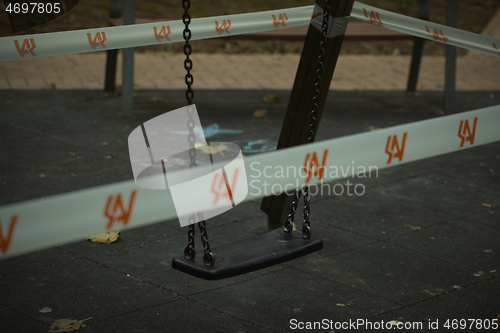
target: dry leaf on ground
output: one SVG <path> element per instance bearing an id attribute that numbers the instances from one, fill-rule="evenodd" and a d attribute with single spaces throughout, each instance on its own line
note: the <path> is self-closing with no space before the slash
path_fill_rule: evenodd
<path id="1" fill-rule="evenodd" d="M 486 274 L 482 271 L 478 271 L 478 273 L 472 274 L 477 277 L 484 275 Z"/>
<path id="2" fill-rule="evenodd" d="M 282 99 L 278 96 L 270 93 L 266 95 L 265 95 L 262 100 L 266 103 L 272 104 L 276 103 L 279 103 L 281 100 Z"/>
<path id="3" fill-rule="evenodd" d="M 254 117 L 265 117 L 268 111 L 267 109 L 257 109 L 259 110 L 255 110 L 253 114 Z"/>
<path id="4" fill-rule="evenodd" d="M 121 231 L 113 231 L 115 232 L 102 233 L 86 238 L 92 242 L 97 243 L 109 243 L 107 244 L 114 242 L 118 239 L 120 232 Z"/>
<path id="5" fill-rule="evenodd" d="M 83 320 L 69 319 L 71 318 L 59 319 L 55 320 L 52 324 L 48 332 L 49 333 L 70 332 L 76 331 L 77 330 L 82 327 L 86 326 L 83 322 L 93 318 L 91 317 Z"/>
<path id="6" fill-rule="evenodd" d="M 491 208 L 491 204 L 483 203 L 482 206 L 485 207 Z"/>
<path id="7" fill-rule="evenodd" d="M 411 230 L 422 231 L 423 231 L 422 227 L 417 227 L 406 224 L 405 225 L 405 226 L 410 228 Z"/>
<path id="8" fill-rule="evenodd" d="M 52 309 L 48 307 L 45 307 L 40 310 L 38 311 L 41 313 L 49 313 L 53 310 Z"/>
<path id="9" fill-rule="evenodd" d="M 376 127 L 371 125 L 367 127 L 366 130 L 371 131 L 378 130 L 382 129 L 380 127 Z"/>

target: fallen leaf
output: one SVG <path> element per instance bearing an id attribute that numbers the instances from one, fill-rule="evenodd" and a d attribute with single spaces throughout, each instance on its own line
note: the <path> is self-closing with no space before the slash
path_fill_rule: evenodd
<path id="1" fill-rule="evenodd" d="M 482 271 L 477 272 L 479 273 L 472 274 L 477 277 L 484 275 L 486 274 Z"/>
<path id="2" fill-rule="evenodd" d="M 52 309 L 48 307 L 45 307 L 40 310 L 38 311 L 41 313 L 48 313 L 52 311 Z"/>
<path id="3" fill-rule="evenodd" d="M 103 233 L 92 236 L 86 239 L 92 241 L 90 242 L 108 244 L 114 242 L 118 239 L 120 232 L 121 231 L 115 231 L 113 232 Z"/>
<path id="4" fill-rule="evenodd" d="M 485 207 L 491 208 L 491 204 L 483 203 L 482 206 Z"/>
<path id="5" fill-rule="evenodd" d="M 40 178 L 44 178 L 45 176 L 45 174 L 40 174 Z"/>
<path id="6" fill-rule="evenodd" d="M 486 250 L 483 251 L 486 253 L 490 253 L 493 251 L 490 249 Z"/>
<path id="7" fill-rule="evenodd" d="M 405 225 L 405 226 L 410 228 L 412 230 L 422 231 L 424 230 L 420 227 L 417 227 L 406 224 Z"/>
<path id="8" fill-rule="evenodd" d="M 458 285 L 454 285 L 453 288 L 459 290 L 463 289 L 464 288 Z"/>
<path id="9" fill-rule="evenodd" d="M 378 130 L 382 129 L 380 127 L 376 127 L 371 125 L 367 127 L 366 130 L 371 131 Z"/>
<path id="10" fill-rule="evenodd" d="M 427 289 L 424 289 L 423 291 L 428 294 L 432 296 L 434 296 L 438 294 L 434 293 Z"/>
<path id="11" fill-rule="evenodd" d="M 337 303 L 336 305 L 341 307 L 345 307 L 345 304 Z"/>
<path id="12" fill-rule="evenodd" d="M 292 226 L 293 226 L 292 230 L 297 232 L 302 233 L 302 231 L 297 229 L 297 224 L 296 226 L 295 222 L 292 222 Z"/>
<path id="13" fill-rule="evenodd" d="M 265 117 L 268 111 L 267 109 L 257 109 L 259 110 L 255 110 L 253 114 L 254 117 Z"/>
<path id="14" fill-rule="evenodd" d="M 213 146 L 204 145 L 200 143 L 195 143 L 195 148 L 206 154 L 215 154 L 220 153 L 223 157 L 223 151 L 225 151 L 229 148 L 228 147 L 227 145 L 221 145 Z"/>
<path id="15" fill-rule="evenodd" d="M 270 93 L 266 95 L 265 95 L 262 100 L 266 103 L 272 104 L 276 103 L 279 103 L 281 100 L 282 99 L 278 96 Z"/>
<path id="16" fill-rule="evenodd" d="M 104 146 L 109 144 L 106 142 L 102 142 L 101 141 L 100 145 Z"/>
<path id="17" fill-rule="evenodd" d="M 489 171 L 493 176 L 495 173 L 493 169 L 489 169 Z"/>
<path id="18" fill-rule="evenodd" d="M 83 322 L 93 318 L 91 317 L 83 320 L 69 319 L 71 318 L 59 319 L 55 320 L 52 324 L 48 333 L 68 332 L 72 332 L 86 326 Z"/>
<path id="19" fill-rule="evenodd" d="M 490 273 L 494 273 L 498 270 L 491 270 Z"/>
<path id="20" fill-rule="evenodd" d="M 71 176 L 76 177 L 76 174 L 72 173 L 70 173 Z"/>

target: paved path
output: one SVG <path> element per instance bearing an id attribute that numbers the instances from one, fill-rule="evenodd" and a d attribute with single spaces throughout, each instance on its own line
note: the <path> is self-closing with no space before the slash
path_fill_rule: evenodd
<path id="1" fill-rule="evenodd" d="M 237 55 L 196 53 L 192 56 L 195 67 L 193 71 L 196 89 L 291 89 L 300 57 L 298 54 L 275 55 Z M 0 63 L 0 89 L 102 89 L 104 85 L 104 76 L 106 56 L 104 52 L 22 60 Z M 366 55 L 340 55 L 330 89 L 341 90 L 405 90 L 407 82 L 411 56 Z M 183 89 L 185 71 L 183 67 L 184 55 L 164 53 L 135 53 L 135 89 Z M 457 59 L 457 74 L 456 89 L 464 91 L 497 90 L 500 86 L 500 73 L 499 58 L 470 51 Z M 418 86 L 418 90 L 444 90 L 444 56 L 425 56 L 422 63 Z M 483 34 L 500 38 L 500 12 L 499 10 L 484 30 Z M 121 82 L 121 57 L 119 57 L 117 82 Z"/>

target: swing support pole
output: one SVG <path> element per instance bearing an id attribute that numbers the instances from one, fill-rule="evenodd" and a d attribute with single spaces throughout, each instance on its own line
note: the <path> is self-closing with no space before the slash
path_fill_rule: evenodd
<path id="1" fill-rule="evenodd" d="M 278 142 L 277 149 L 281 149 L 305 144 L 308 138 L 310 118 L 316 75 L 316 71 L 321 35 L 321 31 L 309 24 L 309 27 L 298 68 Z M 316 133 L 320 122 L 321 116 L 342 44 L 344 35 L 329 38 L 327 43 L 323 68 L 323 75 L 314 132 Z M 260 207 L 268 216 L 268 229 L 272 230 L 283 226 L 283 222 L 286 218 L 293 196 L 288 196 L 284 193 L 280 195 L 264 197 Z M 354 0 L 331 0 L 330 14 L 333 18 L 350 16 Z M 324 9 L 325 0 L 316 0 L 317 5 Z"/>

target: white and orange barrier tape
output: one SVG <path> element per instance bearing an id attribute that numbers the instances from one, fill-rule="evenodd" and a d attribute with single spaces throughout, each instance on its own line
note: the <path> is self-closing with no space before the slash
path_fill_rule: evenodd
<path id="1" fill-rule="evenodd" d="M 59 55 L 92 52 L 153 45 L 183 41 L 184 24 L 180 20 L 154 23 L 80 30 L 9 37 L 0 38 L 0 61 L 7 61 Z M 321 21 L 322 9 L 314 6 L 301 7 L 242 14 L 193 19 L 190 25 L 192 33 L 192 40 L 197 40 L 268 31 L 306 25 L 312 23 L 317 28 L 321 28 Z M 351 17 L 378 25 L 386 28 L 415 36 L 496 56 L 500 56 L 500 40 L 493 38 L 398 14 L 355 2 L 352 10 Z M 344 33 L 347 20 L 343 18 L 335 18 L 332 22 L 329 37 L 337 36 Z"/>
<path id="2" fill-rule="evenodd" d="M 337 171 L 354 169 L 358 172 L 375 168 L 381 169 L 482 145 L 500 140 L 500 105 L 462 113 L 319 142 L 252 156 L 244 159 L 249 192 L 244 201 L 257 199 L 280 189 L 289 193 L 305 184 L 315 184 L 348 177 Z M 133 180 L 4 206 L 0 207 L 0 259 L 66 243 L 109 230 L 128 229 L 176 218 L 176 211 L 169 191 L 139 188 Z M 219 205 L 227 205 L 231 198 L 224 194 L 226 183 L 215 179 L 195 189 L 213 199 L 199 202 L 193 210 L 210 210 Z M 180 180 L 190 178 L 192 170 L 182 170 L 171 176 Z M 184 186 L 176 195 L 188 198 L 194 189 Z M 209 174 L 214 170 L 212 165 L 199 167 L 195 172 Z M 230 185 L 234 188 L 239 186 L 238 180 Z M 165 179 L 160 177 L 158 181 L 164 184 Z"/>

